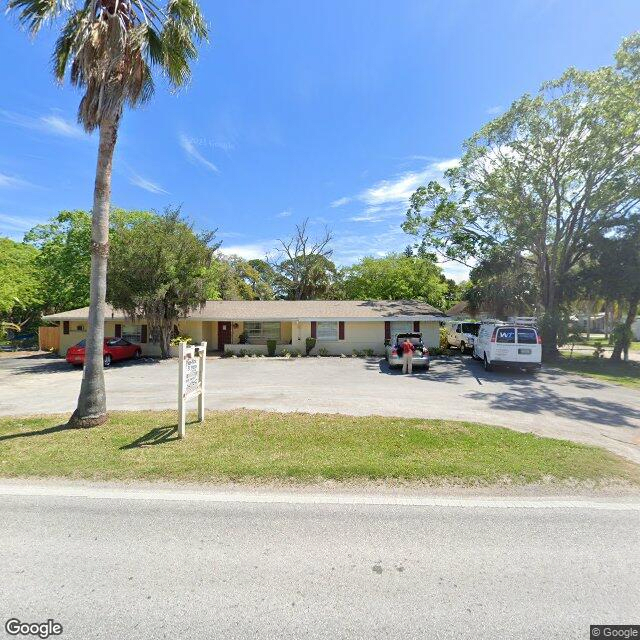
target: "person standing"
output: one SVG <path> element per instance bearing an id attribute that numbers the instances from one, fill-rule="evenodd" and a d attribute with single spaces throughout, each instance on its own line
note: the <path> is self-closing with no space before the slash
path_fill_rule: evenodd
<path id="1" fill-rule="evenodd" d="M 403 343 L 402 347 L 403 369 L 402 367 L 403 375 L 407 373 L 412 374 L 412 360 L 415 347 L 407 337 Z"/>

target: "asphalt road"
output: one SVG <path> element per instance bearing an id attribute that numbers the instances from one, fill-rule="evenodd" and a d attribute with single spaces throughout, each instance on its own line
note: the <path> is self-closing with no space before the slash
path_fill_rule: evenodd
<path id="1" fill-rule="evenodd" d="M 640 595 L 640 510 L 605 504 L 563 506 L 502 501 L 496 506 L 464 504 L 418 506 L 362 504 L 356 497 L 350 504 L 322 503 L 268 495 L 187 500 L 141 497 L 126 499 L 117 492 L 81 497 L 8 495 L 0 489 L 0 610 L 4 621 L 11 616 L 28 622 L 53 619 L 64 626 L 63 639 L 226 639 L 374 638 L 588 639 L 590 623 L 638 623 Z"/>
<path id="2" fill-rule="evenodd" d="M 467 357 L 434 360 L 430 371 L 404 376 L 396 370 L 390 371 L 384 362 L 376 359 L 328 358 L 291 359 L 229 359 L 209 358 L 207 365 L 207 406 L 212 409 L 252 408 L 280 411 L 331 412 L 359 415 L 381 415 L 469 420 L 598 445 L 640 463 L 640 394 L 637 390 L 548 369 L 533 375 L 511 371 L 484 372 L 480 364 Z M 20 358 L 0 357 L 0 415 L 20 415 L 38 413 L 69 413 L 75 408 L 82 372 L 58 358 L 32 356 Z M 177 404 L 177 362 L 150 360 L 114 364 L 105 374 L 109 409 L 175 409 Z"/>

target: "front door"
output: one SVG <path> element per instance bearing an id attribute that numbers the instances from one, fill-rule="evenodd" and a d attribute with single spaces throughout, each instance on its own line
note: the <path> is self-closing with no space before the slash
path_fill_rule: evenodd
<path id="1" fill-rule="evenodd" d="M 231 322 L 227 321 L 227 322 L 218 321 L 218 351 L 224 351 L 224 345 L 231 343 Z"/>

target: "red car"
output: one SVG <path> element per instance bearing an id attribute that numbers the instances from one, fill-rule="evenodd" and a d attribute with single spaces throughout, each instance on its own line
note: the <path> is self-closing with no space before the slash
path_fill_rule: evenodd
<path id="1" fill-rule="evenodd" d="M 114 361 L 132 358 L 137 359 L 141 357 L 142 353 L 140 346 L 121 338 L 110 337 L 104 339 L 103 356 L 104 367 L 107 367 Z M 83 340 L 68 349 L 66 355 L 66 361 L 74 365 L 83 365 L 85 356 L 85 347 L 86 341 Z"/>

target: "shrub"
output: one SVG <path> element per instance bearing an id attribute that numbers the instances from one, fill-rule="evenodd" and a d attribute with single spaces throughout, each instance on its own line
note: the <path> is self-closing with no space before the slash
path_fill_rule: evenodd
<path id="1" fill-rule="evenodd" d="M 281 355 L 286 358 L 290 358 L 291 357 L 291 353 L 287 348 L 283 349 Z"/>
<path id="2" fill-rule="evenodd" d="M 179 334 L 170 340 L 170 345 L 173 346 L 177 346 L 182 342 L 189 344 L 192 342 L 192 338 L 190 336 L 183 334 Z"/>
<path id="3" fill-rule="evenodd" d="M 364 353 L 365 352 L 354 349 L 352 352 L 352 357 L 355 358 L 359 358 L 364 356 Z"/>
<path id="4" fill-rule="evenodd" d="M 447 352 L 447 349 L 443 349 L 442 347 L 432 347 L 428 348 L 430 356 L 440 356 Z"/>
<path id="5" fill-rule="evenodd" d="M 445 326 L 441 326 L 439 334 L 439 347 L 441 351 L 446 351 L 449 347 L 447 336 L 447 330 Z"/>
<path id="6" fill-rule="evenodd" d="M 237 354 L 238 357 L 242 357 L 243 358 L 247 356 L 248 354 L 248 352 L 244 349 L 240 349 Z"/>
<path id="7" fill-rule="evenodd" d="M 604 356 L 605 350 L 602 344 L 602 341 L 598 340 L 594 343 L 594 347 L 593 357 L 597 359 L 603 358 Z"/>
<path id="8" fill-rule="evenodd" d="M 267 342 L 267 348 L 268 356 L 272 357 L 275 356 L 276 350 L 276 340 L 274 339 L 268 339 Z"/>
<path id="9" fill-rule="evenodd" d="M 306 355 L 308 356 L 313 349 L 315 348 L 316 344 L 316 338 L 311 337 L 307 337 L 305 343 Z"/>
<path id="10" fill-rule="evenodd" d="M 369 348 L 367 349 L 365 349 L 364 352 L 363 351 L 365 357 L 373 357 L 374 355 L 374 350 Z"/>
<path id="11" fill-rule="evenodd" d="M 301 355 L 299 351 L 295 349 L 292 349 L 290 353 L 290 356 L 296 358 L 296 357 L 300 357 Z"/>
<path id="12" fill-rule="evenodd" d="M 322 357 L 325 357 L 329 355 L 329 354 L 328 350 L 324 347 L 323 347 L 318 350 L 318 355 Z"/>

